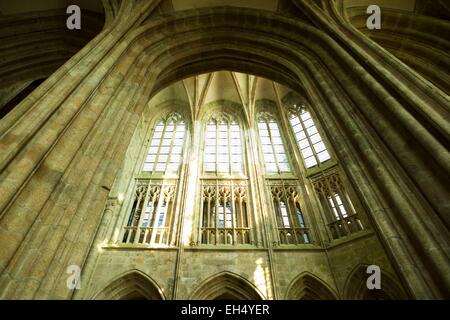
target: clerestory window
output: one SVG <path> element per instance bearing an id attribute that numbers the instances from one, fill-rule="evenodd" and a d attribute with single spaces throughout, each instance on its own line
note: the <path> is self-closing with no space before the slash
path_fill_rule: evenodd
<path id="1" fill-rule="evenodd" d="M 301 107 L 294 105 L 289 111 L 289 120 L 302 156 L 306 168 L 311 168 L 330 159 L 330 155 L 315 125 L 311 115 L 303 106 Z"/>
<path id="2" fill-rule="evenodd" d="M 161 119 L 155 126 L 142 170 L 145 175 L 136 178 L 136 184 L 134 196 L 129 215 L 124 231 L 122 241 L 124 243 L 160 245 L 167 245 L 174 244 L 175 239 L 173 230 L 175 215 L 175 196 L 179 180 L 179 174 L 185 141 L 186 129 L 185 123 L 180 114 L 175 112 Z"/>
<path id="3" fill-rule="evenodd" d="M 277 121 L 275 119 L 271 114 L 264 112 L 258 113 L 258 127 L 263 157 L 265 163 L 266 173 L 270 174 L 279 173 L 285 173 L 291 171 L 288 159 Z"/>

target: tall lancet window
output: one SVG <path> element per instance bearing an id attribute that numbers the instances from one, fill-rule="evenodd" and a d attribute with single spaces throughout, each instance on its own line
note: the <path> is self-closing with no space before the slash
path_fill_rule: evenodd
<path id="1" fill-rule="evenodd" d="M 178 113 L 173 113 L 166 119 L 162 119 L 156 126 L 151 141 L 146 159 L 143 167 L 143 171 L 155 173 L 160 172 L 173 173 L 177 173 L 180 167 L 183 146 L 186 128 L 184 122 Z"/>
<path id="2" fill-rule="evenodd" d="M 349 234 L 361 231 L 365 229 L 359 215 L 354 206 L 344 185 L 338 172 L 336 171 L 326 176 L 317 178 L 313 182 L 316 192 L 318 193 L 328 221 L 328 226 L 332 240 L 343 237 Z"/>
<path id="3" fill-rule="evenodd" d="M 244 165 L 244 152 L 241 126 L 232 116 L 226 113 L 220 113 L 211 117 L 206 124 L 203 161 L 203 172 L 201 180 L 201 204 L 199 224 L 200 232 L 200 243 L 210 245 L 232 245 L 249 244 L 253 242 L 249 212 L 248 182 Z"/>
<path id="4" fill-rule="evenodd" d="M 292 128 L 306 168 L 311 168 L 330 159 L 329 153 L 315 125 L 310 113 L 302 106 L 294 105 L 289 111 L 289 120 Z"/>
<path id="5" fill-rule="evenodd" d="M 281 244 L 307 244 L 311 243 L 310 232 L 306 224 L 304 215 L 300 205 L 300 199 L 295 182 L 290 182 L 290 185 L 286 183 L 274 181 L 269 184 L 278 228 L 279 240 Z"/>
<path id="6" fill-rule="evenodd" d="M 258 114 L 258 126 L 261 146 L 267 174 L 276 173 L 280 173 L 291 172 L 288 159 L 277 121 L 275 119 L 270 113 L 262 112 Z"/>
<path id="7" fill-rule="evenodd" d="M 266 112 L 259 112 L 257 118 L 261 149 L 266 171 L 266 182 L 273 206 L 273 213 L 278 235 L 278 244 L 285 245 L 290 245 L 309 244 L 313 242 L 311 238 L 310 230 L 305 218 L 300 202 L 300 196 L 297 189 L 298 185 L 298 179 L 291 170 L 280 128 L 276 119 L 273 114 Z"/>
<path id="8" fill-rule="evenodd" d="M 136 184 L 133 201 L 130 205 L 130 214 L 124 230 L 122 243 L 135 244 L 166 245 L 173 245 L 176 239 L 173 230 L 175 224 L 175 201 L 180 169 L 185 141 L 186 127 L 181 115 L 177 113 L 172 113 L 158 122 L 154 128 L 143 166 L 142 171 L 136 179 Z"/>
<path id="9" fill-rule="evenodd" d="M 239 125 L 229 116 L 223 115 L 221 118 L 211 118 L 206 127 L 204 161 L 204 172 L 223 174 L 225 173 L 230 174 L 243 172 L 242 150 L 241 133 Z"/>

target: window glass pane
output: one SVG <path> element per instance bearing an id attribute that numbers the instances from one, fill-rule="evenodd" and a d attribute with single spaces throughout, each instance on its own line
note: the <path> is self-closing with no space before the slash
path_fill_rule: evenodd
<path id="1" fill-rule="evenodd" d="M 296 133 L 296 137 L 297 141 L 301 140 L 306 138 L 306 133 L 305 135 L 304 131 L 299 131 L 301 132 Z"/>
<path id="2" fill-rule="evenodd" d="M 312 156 L 308 158 L 305 158 L 305 165 L 308 169 L 309 168 L 316 165 L 317 163 L 316 159 Z"/>
<path id="3" fill-rule="evenodd" d="M 330 155 L 329 154 L 326 150 L 318 154 L 319 161 L 323 162 L 330 159 Z"/>
<path id="4" fill-rule="evenodd" d="M 288 228 L 290 227 L 290 225 L 287 211 L 285 203 L 282 201 L 281 200 L 279 207 L 280 205 L 280 211 L 283 223 L 283 227 Z"/>
<path id="5" fill-rule="evenodd" d="M 300 140 L 299 143 L 300 149 L 304 149 L 308 147 L 310 147 L 309 143 L 307 139 L 302 139 L 304 140 Z"/>
<path id="6" fill-rule="evenodd" d="M 279 167 L 281 172 L 290 172 L 290 168 L 288 163 L 279 163 Z"/>
<path id="7" fill-rule="evenodd" d="M 321 151 L 325 150 L 325 144 L 324 146 L 323 142 L 319 142 L 319 143 L 314 144 L 314 151 L 317 153 L 321 152 Z"/>
<path id="8" fill-rule="evenodd" d="M 184 136 L 184 131 L 177 130 L 176 134 L 175 135 L 175 139 L 182 139 Z"/>
<path id="9" fill-rule="evenodd" d="M 278 153 L 276 154 L 276 158 L 279 164 L 282 163 L 287 163 L 288 161 L 286 154 L 282 154 Z"/>
<path id="10" fill-rule="evenodd" d="M 272 173 L 280 171 L 283 172 L 288 172 L 290 171 L 287 157 L 283 142 L 282 140 L 277 122 L 272 120 L 268 121 L 261 119 L 258 123 L 259 133 L 261 144 L 261 148 L 266 166 L 266 171 Z M 299 119 L 291 118 L 292 123 L 297 124 Z M 267 125 L 270 129 L 270 135 L 267 129 Z M 275 161 L 275 157 L 277 158 L 277 162 Z M 278 161 L 278 167 L 276 166 Z"/>
<path id="11" fill-rule="evenodd" d="M 278 171 L 275 163 L 266 163 L 266 170 L 269 172 L 276 172 Z"/>
<path id="12" fill-rule="evenodd" d="M 185 126 L 183 122 L 177 123 L 177 117 L 170 116 L 171 120 L 167 124 L 162 120 L 155 128 L 146 159 L 143 170 L 148 171 L 152 170 L 154 166 L 154 162 L 158 162 L 154 169 L 157 172 L 165 172 L 167 159 L 172 159 L 171 162 L 181 162 L 182 147 L 185 134 Z M 173 159 L 169 156 L 172 154 L 176 156 Z M 175 135 L 176 138 L 171 138 Z M 172 167 L 169 168 L 171 171 Z"/>
<path id="13" fill-rule="evenodd" d="M 311 142 L 313 143 L 317 143 L 322 141 L 320 136 L 319 133 L 317 133 L 311 136 L 310 137 Z"/>
<path id="14" fill-rule="evenodd" d="M 278 153 L 285 154 L 284 148 L 283 145 L 274 145 L 274 149 L 275 153 Z"/>
<path id="15" fill-rule="evenodd" d="M 290 122 L 293 127 L 300 124 L 300 121 L 298 117 L 294 116 L 290 118 Z"/>
<path id="16" fill-rule="evenodd" d="M 162 147 L 160 149 L 160 154 L 167 154 L 169 153 L 170 147 L 166 146 Z"/>
<path id="17" fill-rule="evenodd" d="M 143 171 L 151 171 L 153 166 L 153 162 L 152 164 L 149 163 L 145 163 L 143 169 Z"/>
<path id="18" fill-rule="evenodd" d="M 310 147 L 306 147 L 308 148 L 302 149 L 302 154 L 304 158 L 307 158 L 313 155 L 312 149 Z"/>
<path id="19" fill-rule="evenodd" d="M 308 112 L 303 112 L 301 115 L 301 119 L 304 121 L 309 120 L 307 119 L 311 118 L 310 113 Z"/>
<path id="20" fill-rule="evenodd" d="M 157 156 L 153 154 L 149 154 L 146 158 L 145 162 L 149 163 L 153 163 L 155 161 L 156 157 Z"/>
<path id="21" fill-rule="evenodd" d="M 158 172 L 164 172 L 165 170 L 166 164 L 164 163 L 158 163 L 156 166 L 155 171 Z"/>
<path id="22" fill-rule="evenodd" d="M 314 121 L 313 123 L 312 119 L 307 119 L 309 120 L 305 120 L 303 123 L 305 128 L 308 128 L 314 126 Z"/>
<path id="23" fill-rule="evenodd" d="M 173 154 L 171 156 L 171 162 L 176 163 L 182 162 L 181 161 L 181 155 Z"/>
<path id="24" fill-rule="evenodd" d="M 174 139 L 173 145 L 176 146 L 182 146 L 183 144 L 183 140 L 177 139 L 175 141 Z"/>
<path id="25" fill-rule="evenodd" d="M 217 171 L 220 172 L 228 172 L 229 170 L 228 163 L 219 163 L 221 162 L 217 163 Z"/>
<path id="26" fill-rule="evenodd" d="M 181 154 L 182 152 L 182 147 L 180 146 L 173 146 L 172 150 L 172 154 Z"/>
<path id="27" fill-rule="evenodd" d="M 170 163 L 169 166 L 168 170 L 170 170 L 172 172 L 178 172 L 180 165 L 180 163 Z"/>
<path id="28" fill-rule="evenodd" d="M 234 154 L 241 154 L 242 151 L 240 146 L 233 146 L 229 149 L 231 149 L 231 153 Z"/>
<path id="29" fill-rule="evenodd" d="M 240 163 L 233 162 L 232 165 L 232 171 L 235 172 L 242 172 L 242 164 Z"/>
<path id="30" fill-rule="evenodd" d="M 309 136 L 313 135 L 318 132 L 315 126 L 311 126 L 313 127 L 307 128 L 307 131 Z"/>
<path id="31" fill-rule="evenodd" d="M 278 145 L 282 145 L 283 143 L 281 137 L 274 137 L 272 138 L 273 144 Z"/>

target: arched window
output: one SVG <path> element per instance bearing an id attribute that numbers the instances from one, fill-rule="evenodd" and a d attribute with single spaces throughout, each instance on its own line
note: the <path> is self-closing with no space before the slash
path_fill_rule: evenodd
<path id="1" fill-rule="evenodd" d="M 165 119 L 163 119 L 156 125 L 150 144 L 145 162 L 142 171 L 155 173 L 158 172 L 177 173 L 180 167 L 182 152 L 186 129 L 185 124 L 179 113 L 174 113 Z"/>
<path id="2" fill-rule="evenodd" d="M 313 183 L 316 191 L 319 195 L 326 215 L 328 220 L 328 227 L 332 238 L 336 239 L 365 229 L 346 190 L 338 172 L 334 172 L 324 177 L 317 178 Z"/>
<path id="3" fill-rule="evenodd" d="M 267 174 L 276 173 L 280 173 L 291 172 L 288 159 L 277 121 L 275 119 L 270 113 L 264 112 L 258 113 L 258 127 L 262 151 Z"/>
<path id="4" fill-rule="evenodd" d="M 311 168 L 330 159 L 329 153 L 315 125 L 310 113 L 302 106 L 294 105 L 289 111 L 289 120 L 293 131 L 304 162 L 306 168 Z"/>
<path id="5" fill-rule="evenodd" d="M 248 244 L 252 242 L 252 237 L 248 212 L 249 205 L 248 200 L 248 183 L 245 175 L 243 154 L 242 134 L 240 126 L 232 116 L 226 113 L 220 113 L 212 116 L 206 125 L 203 161 L 203 176 L 201 180 L 202 196 L 200 223 L 200 243 L 216 245 L 223 244 L 229 245 L 242 244 Z"/>
<path id="6" fill-rule="evenodd" d="M 299 196 L 294 182 L 290 185 L 282 184 L 282 182 L 272 182 L 270 185 L 270 189 L 276 217 L 280 243 L 283 244 L 306 244 L 311 243 L 309 230 L 306 225 L 302 210 L 300 206 Z"/>
<path id="7" fill-rule="evenodd" d="M 130 214 L 124 231 L 123 238 L 124 243 L 154 244 L 165 245 L 174 244 L 174 238 L 172 232 L 175 216 L 175 197 L 179 178 L 178 178 L 185 140 L 186 129 L 185 124 L 180 114 L 172 113 L 158 122 L 154 129 L 142 171 L 145 176 L 139 176 L 136 180 L 135 192 Z"/>
<path id="8" fill-rule="evenodd" d="M 206 127 L 204 161 L 203 166 L 204 172 L 226 173 L 230 174 L 243 172 L 241 133 L 239 126 L 232 118 L 225 114 L 218 118 L 211 118 Z"/>

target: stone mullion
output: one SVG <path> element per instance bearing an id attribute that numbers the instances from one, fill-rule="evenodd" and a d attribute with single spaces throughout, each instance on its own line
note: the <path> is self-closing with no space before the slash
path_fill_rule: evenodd
<path id="1" fill-rule="evenodd" d="M 192 142 L 190 146 L 186 172 L 186 189 L 184 195 L 185 200 L 184 203 L 184 207 L 179 210 L 184 213 L 183 214 L 180 230 L 181 238 L 180 236 L 181 242 L 179 246 L 189 245 L 190 243 L 199 244 L 199 232 L 201 229 L 201 219 L 196 220 L 197 215 L 195 214 L 199 207 L 197 199 L 201 199 L 203 193 L 203 189 L 198 190 L 198 182 L 200 169 L 198 166 L 200 162 L 197 155 L 201 154 L 202 129 L 202 125 L 200 121 L 194 119 L 192 126 Z M 192 226 L 198 226 L 191 230 L 190 239 L 188 237 L 188 233 L 184 234 L 187 227 L 185 221 L 189 221 L 190 218 L 192 222 Z"/>
<path id="2" fill-rule="evenodd" d="M 321 162 L 319 159 L 317 154 L 314 148 L 314 146 L 311 140 L 310 135 L 305 126 L 300 114 L 297 115 L 301 126 L 310 147 L 317 164 L 315 165 L 320 166 Z M 303 154 L 301 154 L 302 156 L 303 162 L 306 169 L 305 159 L 303 159 Z M 312 117 L 312 115 L 310 115 L 311 118 L 314 122 L 314 120 Z M 313 126 L 315 125 L 314 123 Z M 297 144 L 298 146 L 298 141 Z"/>
<path id="3" fill-rule="evenodd" d="M 167 126 L 167 122 L 164 122 L 164 126 L 163 130 L 159 139 L 159 144 L 155 155 L 155 159 L 152 166 L 151 173 L 154 174 L 156 169 L 156 167 L 159 161 L 160 155 L 160 151 L 162 147 L 163 141 L 164 140 Z M 156 125 L 157 126 L 159 123 L 156 124 Z M 153 141 L 153 136 L 152 139 Z M 167 165 L 167 162 L 166 163 Z"/>
<path id="4" fill-rule="evenodd" d="M 233 245 L 236 244 L 236 236 L 237 220 L 235 203 L 234 186 L 233 181 L 231 181 L 230 186 L 230 194 L 231 214 L 232 232 L 233 238 L 232 243 Z"/>
<path id="5" fill-rule="evenodd" d="M 170 164 L 172 157 L 173 143 L 174 145 L 175 138 L 179 123 L 179 121 L 175 123 L 174 122 L 174 127 L 170 144 L 169 149 L 168 155 L 164 172 L 167 172 L 167 168 L 171 165 Z M 179 172 L 176 173 L 179 174 Z"/>
<path id="6" fill-rule="evenodd" d="M 157 231 L 157 226 L 159 222 L 160 210 L 162 205 L 165 200 L 164 190 L 166 187 L 164 181 L 161 181 L 160 186 L 160 190 L 159 192 L 157 204 L 155 208 L 154 221 L 153 221 L 151 237 L 150 244 L 154 244 L 155 242 Z M 167 215 L 167 210 L 166 213 Z"/>
<path id="7" fill-rule="evenodd" d="M 245 130 L 249 133 L 245 136 L 240 131 L 241 139 L 241 147 L 243 147 L 243 156 L 242 160 L 245 167 L 243 171 L 247 173 L 248 179 L 245 183 L 247 188 L 247 201 L 251 201 L 246 204 L 246 212 L 247 224 L 250 229 L 250 243 L 258 246 L 264 245 L 264 239 L 261 233 L 261 228 L 256 221 L 259 220 L 257 203 L 256 192 L 257 186 L 254 182 L 255 177 L 254 170 L 257 162 L 254 157 L 255 155 L 252 150 L 256 149 L 256 141 L 250 131 L 250 127 L 243 127 L 242 131 Z M 251 210 L 248 210 L 250 206 Z"/>
<path id="8" fill-rule="evenodd" d="M 152 186 L 151 186 L 148 182 L 147 187 L 145 194 L 143 198 L 143 204 L 142 208 L 136 228 L 136 232 L 135 237 L 133 243 L 135 244 L 139 243 L 140 234 L 142 230 L 141 231 L 143 221 L 146 211 L 150 198 L 150 191 Z M 151 218 L 151 214 L 150 212 L 150 216 Z"/>
<path id="9" fill-rule="evenodd" d="M 304 187 L 300 187 L 302 198 L 306 208 L 302 208 L 303 215 L 303 219 L 308 222 L 307 228 L 309 229 L 310 237 L 313 236 L 314 242 L 318 242 L 322 241 L 324 234 L 332 238 L 327 225 L 328 221 L 321 221 L 323 213 L 322 207 L 321 205 L 317 206 L 316 199 L 305 193 L 303 188 L 307 187 L 306 185 L 309 180 L 303 176 L 304 172 L 306 169 L 302 154 L 294 132 L 289 120 L 289 113 L 282 108 L 278 107 L 278 110 L 282 116 L 281 119 L 281 123 L 285 133 L 286 140 L 290 150 L 294 153 L 291 157 L 294 167 L 300 174 L 298 181 L 302 182 Z M 299 114 L 298 117 L 303 130 L 305 128 Z M 320 217 L 319 221 L 316 217 L 316 212 L 319 212 Z M 317 165 L 320 166 L 320 163 L 317 158 Z M 321 136 L 321 137 L 324 142 L 323 135 Z M 316 126 L 319 132 L 319 127 Z M 311 112 L 311 119 L 313 119 Z M 316 154 L 313 149 L 314 155 Z M 307 135 L 306 131 L 304 135 Z"/>
<path id="10" fill-rule="evenodd" d="M 173 203 L 177 205 L 177 207 L 174 211 L 174 216 L 173 223 L 172 227 L 170 231 L 171 237 L 170 244 L 171 246 L 180 245 L 180 243 L 177 243 L 178 233 L 181 233 L 181 228 L 180 223 L 181 219 L 180 215 L 185 213 L 181 210 L 186 201 L 184 193 L 186 187 L 187 175 L 187 169 L 185 164 L 189 155 L 189 149 L 191 148 L 189 136 L 189 132 L 186 119 L 185 120 L 185 124 L 184 139 L 182 147 L 181 161 L 179 165 L 179 174 L 178 179 L 175 187 L 176 197 L 173 198 L 177 200 Z"/>
<path id="11" fill-rule="evenodd" d="M 282 185 L 285 203 L 286 208 L 289 222 L 290 223 L 290 227 L 289 227 L 292 231 L 291 233 L 293 238 L 295 242 L 295 244 L 298 244 L 299 242 L 297 238 L 297 236 L 295 232 L 295 227 L 294 216 L 292 212 L 292 208 L 290 196 L 288 195 L 286 191 L 286 187 L 283 180 L 283 187 Z"/>
<path id="12" fill-rule="evenodd" d="M 273 299 L 279 298 L 277 273 L 277 269 L 274 262 L 273 251 L 273 241 L 279 237 L 273 227 L 273 216 L 268 215 L 271 211 L 272 206 L 267 206 L 267 201 L 263 201 L 267 198 L 267 189 L 266 182 L 264 178 L 264 169 L 261 165 L 261 156 L 256 147 L 258 146 L 260 141 L 256 135 L 256 131 L 253 123 L 250 123 L 248 128 L 249 146 L 255 146 L 252 148 L 249 147 L 245 149 L 249 151 L 250 155 L 254 166 L 250 167 L 249 174 L 250 181 L 254 179 L 254 183 L 250 183 L 251 187 L 255 186 L 253 193 L 254 216 L 256 212 L 260 212 L 260 221 L 261 229 L 257 229 L 257 232 L 261 232 L 261 243 L 266 245 L 268 249 L 267 251 L 269 263 L 269 268 L 271 283 L 270 283 L 273 294 Z M 252 175 L 251 169 L 254 169 L 254 177 Z M 259 211 L 257 208 L 256 204 L 259 204 Z M 270 201 L 273 198 L 269 197 Z"/>
<path id="13" fill-rule="evenodd" d="M 161 231 L 161 234 L 160 238 L 159 243 L 164 243 L 164 239 L 166 239 L 164 244 L 168 245 L 169 244 L 169 240 L 171 228 L 171 224 L 173 219 L 175 209 L 173 208 L 175 207 L 174 202 L 174 191 L 173 189 L 171 193 L 169 190 L 166 201 L 167 205 L 166 216 L 165 214 L 163 228 Z M 170 189 L 174 186 L 169 186 Z"/>
<path id="14" fill-rule="evenodd" d="M 350 231 L 345 219 L 337 202 L 335 194 L 338 190 L 336 190 L 331 186 L 329 181 L 329 177 L 324 178 L 324 182 L 327 186 L 328 194 L 334 206 L 335 210 L 338 215 L 339 219 L 334 218 L 334 221 L 340 220 L 342 223 L 343 228 L 345 231 L 346 235 L 350 234 Z M 334 211 L 332 209 L 331 204 L 330 206 L 330 207 L 334 215 Z"/>

